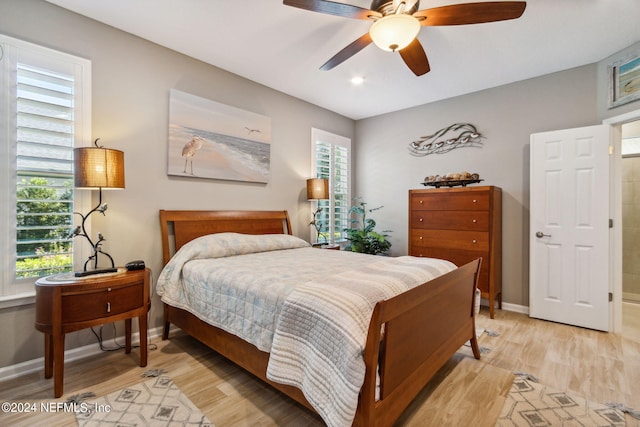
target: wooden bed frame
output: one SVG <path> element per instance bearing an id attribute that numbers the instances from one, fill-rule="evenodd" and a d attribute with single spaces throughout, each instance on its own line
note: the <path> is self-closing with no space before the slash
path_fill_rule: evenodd
<path id="1" fill-rule="evenodd" d="M 354 424 L 358 426 L 391 426 L 438 370 L 469 340 L 475 358 L 479 360 L 480 354 L 475 332 L 475 291 L 480 263 L 478 259 L 455 270 L 388 300 L 379 302 L 375 307 L 369 328 L 364 354 L 366 372 Z M 163 265 L 167 264 L 173 254 L 184 244 L 203 235 L 221 232 L 236 232 L 248 234 L 292 234 L 287 211 L 176 211 L 160 210 L 163 251 Z M 265 378 L 269 355 L 238 337 L 204 322 L 188 312 L 165 304 L 163 340 L 168 338 L 171 323 L 264 381 L 315 412 L 300 390 L 294 387 L 273 382 Z M 376 401 L 376 368 L 380 374 L 380 396 Z"/>

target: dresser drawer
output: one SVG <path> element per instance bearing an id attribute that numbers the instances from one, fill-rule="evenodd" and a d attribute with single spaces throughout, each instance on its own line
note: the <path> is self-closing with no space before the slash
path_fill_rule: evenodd
<path id="1" fill-rule="evenodd" d="M 410 235 L 411 246 L 416 247 L 420 246 L 425 247 L 436 247 L 463 250 L 467 250 L 487 252 L 489 249 L 489 234 L 484 232 L 449 230 L 434 230 L 412 229 Z"/>
<path id="2" fill-rule="evenodd" d="M 436 192 L 430 193 L 415 193 L 411 194 L 411 210 L 431 210 L 450 211 L 473 210 L 488 211 L 490 204 L 489 191 L 473 191 L 475 192 L 445 193 L 440 193 Z"/>
<path id="3" fill-rule="evenodd" d="M 418 210 L 412 212 L 410 220 L 412 228 L 428 229 L 435 230 L 456 230 L 479 231 L 489 231 L 489 212 L 485 211 L 428 211 Z"/>
<path id="4" fill-rule="evenodd" d="M 413 249 L 413 253 L 409 255 L 443 259 L 450 261 L 459 267 L 479 258 L 482 258 L 481 269 L 480 268 L 478 287 L 482 292 L 488 292 L 489 288 L 489 261 L 487 253 L 483 252 L 457 250 L 455 249 L 448 249 L 429 247 L 418 247 Z"/>
<path id="5" fill-rule="evenodd" d="M 72 292 L 74 293 L 63 294 L 61 299 L 62 319 L 62 323 L 72 323 L 92 320 L 124 313 L 144 306 L 144 288 L 142 283 L 132 285 L 121 287 L 97 290 Z"/>

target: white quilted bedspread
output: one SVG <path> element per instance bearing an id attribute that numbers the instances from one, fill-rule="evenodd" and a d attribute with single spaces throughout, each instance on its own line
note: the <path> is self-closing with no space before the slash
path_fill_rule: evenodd
<path id="1" fill-rule="evenodd" d="M 352 424 L 357 407 L 359 392 L 364 382 L 365 366 L 363 355 L 369 325 L 376 302 L 385 300 L 435 278 L 456 268 L 454 264 L 444 260 L 411 257 L 383 258 L 378 257 L 378 261 L 363 268 L 355 268 L 298 286 L 285 301 L 272 345 L 267 372 L 267 376 L 270 380 L 299 387 L 311 405 L 316 409 L 329 427 L 346 427 Z"/>

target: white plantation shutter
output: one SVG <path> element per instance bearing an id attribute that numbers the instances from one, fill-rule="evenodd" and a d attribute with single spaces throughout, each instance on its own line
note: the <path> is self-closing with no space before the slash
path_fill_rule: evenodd
<path id="1" fill-rule="evenodd" d="M 345 228 L 349 227 L 348 218 L 348 211 L 350 207 L 350 139 L 317 129 L 312 129 L 312 163 L 315 168 L 315 176 L 319 178 L 325 178 L 329 180 L 330 199 L 317 202 L 319 206 L 324 208 L 319 218 L 329 227 L 325 235 L 329 243 L 345 241 Z"/>
<path id="2" fill-rule="evenodd" d="M 74 255 L 78 250 L 67 236 L 74 223 L 73 211 L 86 211 L 89 197 L 82 200 L 73 190 L 73 148 L 91 140 L 90 129 L 90 62 L 84 59 L 0 35 L 0 137 L 3 141 L 0 151 L 0 233 L 5 237 L 0 244 L 0 307 L 29 301 L 23 298 L 34 292 L 33 283 L 37 277 L 74 269 Z"/>
<path id="3" fill-rule="evenodd" d="M 17 185 L 16 222 L 17 226 L 16 249 L 16 278 L 36 277 L 73 270 L 72 240 L 65 238 L 73 224 L 73 177 L 74 114 L 74 77 L 39 69 L 23 64 L 17 64 L 17 148 L 16 163 Z"/>

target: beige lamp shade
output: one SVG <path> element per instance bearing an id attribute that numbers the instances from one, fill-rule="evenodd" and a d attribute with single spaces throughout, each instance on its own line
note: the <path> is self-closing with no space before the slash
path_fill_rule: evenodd
<path id="1" fill-rule="evenodd" d="M 76 188 L 125 188 L 124 165 L 124 153 L 118 150 L 102 148 L 103 147 L 83 147 L 74 149 L 75 185 Z"/>
<path id="2" fill-rule="evenodd" d="M 329 183 L 327 179 L 319 178 L 307 179 L 307 200 L 325 200 L 329 198 Z"/>

